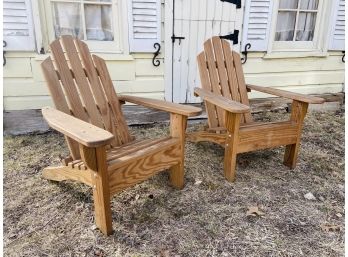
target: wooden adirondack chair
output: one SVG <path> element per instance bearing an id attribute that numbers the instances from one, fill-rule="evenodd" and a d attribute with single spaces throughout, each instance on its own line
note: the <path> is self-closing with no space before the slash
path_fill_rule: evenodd
<path id="1" fill-rule="evenodd" d="M 195 95 L 200 97 L 204 100 L 208 117 L 208 124 L 209 128 L 205 131 L 194 132 L 188 134 L 187 140 L 195 142 L 204 141 L 209 141 L 219 144 L 225 148 L 224 163 L 224 173 L 227 180 L 233 182 L 235 178 L 236 155 L 245 152 L 286 145 L 284 163 L 291 168 L 295 167 L 299 150 L 302 126 L 307 110 L 309 104 L 320 104 L 325 101 L 321 98 L 299 94 L 273 88 L 250 85 L 246 85 L 242 68 L 239 54 L 231 50 L 228 42 L 217 37 L 213 37 L 204 43 L 204 51 L 200 53 L 197 57 L 202 88 L 195 88 Z M 247 91 L 254 90 L 281 97 L 292 99 L 291 117 L 289 121 L 265 123 L 257 123 L 253 122 L 250 110 Z"/>
<path id="2" fill-rule="evenodd" d="M 154 174 L 165 169 L 170 169 L 170 183 L 177 188 L 182 188 L 184 183 L 184 148 L 187 117 L 200 114 L 201 109 L 157 100 L 128 96 L 118 97 L 115 91 L 104 60 L 95 55 L 91 55 L 86 44 L 69 36 L 62 36 L 61 40 L 55 40 L 50 46 L 54 59 L 54 63 L 49 56 L 42 64 L 42 69 L 56 109 L 47 107 L 42 109 L 43 116 L 51 127 L 64 134 L 70 150 L 71 156 L 64 161 L 62 166 L 44 168 L 43 177 L 54 181 L 73 180 L 81 182 L 91 187 L 93 191 L 96 224 L 104 234 L 110 234 L 112 230 L 112 223 L 110 203 L 110 196 L 149 178 Z M 136 141 L 129 133 L 120 105 L 126 101 L 165 111 L 170 113 L 170 137 Z"/>

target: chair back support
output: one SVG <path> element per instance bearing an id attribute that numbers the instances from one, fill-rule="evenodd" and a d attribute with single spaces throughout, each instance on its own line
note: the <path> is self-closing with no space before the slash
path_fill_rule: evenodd
<path id="1" fill-rule="evenodd" d="M 239 54 L 231 50 L 230 45 L 227 41 L 218 37 L 213 37 L 204 43 L 204 51 L 197 56 L 199 70 L 202 87 L 204 89 L 214 93 L 244 104 L 249 106 L 249 103 L 245 81 Z M 224 111 L 220 108 L 207 102 L 205 102 L 207 111 L 209 127 L 212 128 L 224 127 Z M 242 121 L 244 123 L 252 122 L 252 117 L 250 112 L 243 114 Z"/>
<path id="2" fill-rule="evenodd" d="M 104 60 L 96 55 L 91 55 L 87 45 L 83 42 L 70 36 L 66 35 L 52 42 L 50 46 L 54 59 L 52 60 L 49 56 L 41 65 L 46 81 L 55 106 L 59 110 L 82 120 L 109 131 L 115 135 L 115 137 L 110 146 L 117 146 L 127 143 L 132 140 L 122 112 L 120 104 Z M 78 144 L 70 138 L 66 138 L 73 159 L 77 159 L 80 157 Z"/>

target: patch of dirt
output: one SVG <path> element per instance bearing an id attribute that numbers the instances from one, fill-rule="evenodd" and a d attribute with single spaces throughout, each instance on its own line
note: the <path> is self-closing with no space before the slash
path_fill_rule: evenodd
<path id="1" fill-rule="evenodd" d="M 51 182 L 41 178 L 42 169 L 47 166 L 58 164 L 61 156 L 69 155 L 63 137 L 55 132 L 36 135 L 18 136 L 5 136 L 4 142 L 4 256 L 213 256 L 344 256 L 344 110 L 339 112 L 311 113 L 307 115 L 297 169 L 291 170 L 282 165 L 284 147 L 242 154 L 238 155 L 237 179 L 235 183 L 228 183 L 223 176 L 223 147 L 209 143 L 186 143 L 185 172 L 185 188 L 179 191 L 168 186 L 168 174 L 163 172 L 147 181 L 127 190 L 112 198 L 112 214 L 114 234 L 106 238 L 94 226 L 92 194 L 88 187 L 74 182 Z M 162 136 L 168 133 L 168 126 L 161 124 L 153 126 L 132 127 L 132 132 L 138 137 Z M 272 121 L 286 119 L 287 112 L 256 114 L 255 120 Z M 247 215 L 249 209 L 257 210 L 263 215 Z M 189 125 L 189 130 L 199 129 L 203 124 Z M 308 200 L 303 196 L 310 192 L 316 200 Z M 326 226 L 338 226 L 339 229 L 321 229 Z"/>

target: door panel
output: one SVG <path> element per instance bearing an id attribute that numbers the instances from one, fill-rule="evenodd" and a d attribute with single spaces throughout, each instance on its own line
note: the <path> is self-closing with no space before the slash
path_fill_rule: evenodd
<path id="1" fill-rule="evenodd" d="M 193 92 L 194 87 L 200 87 L 199 75 L 197 66 L 196 57 L 203 49 L 203 44 L 206 39 L 216 35 L 224 35 L 232 33 L 236 29 L 240 30 L 241 12 L 236 12 L 236 5 L 226 2 L 222 2 L 219 0 L 175 0 L 174 35 L 185 37 L 179 45 L 179 40 L 176 40 L 173 47 L 173 58 L 172 62 L 173 68 L 173 101 L 180 103 L 196 103 L 201 101 L 200 98 L 194 97 Z"/>

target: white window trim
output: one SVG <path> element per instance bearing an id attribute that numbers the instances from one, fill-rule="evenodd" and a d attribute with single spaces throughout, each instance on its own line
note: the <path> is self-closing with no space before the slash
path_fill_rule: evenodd
<path id="1" fill-rule="evenodd" d="M 114 35 L 115 41 L 97 41 L 87 40 L 85 41 L 90 48 L 91 52 L 98 53 L 118 54 L 127 55 L 129 54 L 128 28 L 127 5 L 126 0 L 112 0 Z M 42 21 L 40 30 L 45 32 L 46 44 L 45 49 L 48 49 L 48 44 L 54 40 L 55 40 L 53 25 L 53 16 L 51 6 L 51 2 L 55 2 L 50 0 L 41 0 L 42 5 L 41 10 L 44 17 L 43 21 Z M 67 0 L 59 0 L 59 2 L 74 2 Z"/>
<path id="2" fill-rule="evenodd" d="M 315 56 L 319 57 L 323 57 L 327 56 L 328 43 L 330 42 L 329 36 L 329 32 L 330 26 L 327 24 L 331 24 L 330 17 L 332 5 L 330 5 L 330 1 L 322 0 L 318 0 L 320 1 L 318 11 L 319 9 L 319 14 L 317 18 L 316 25 L 316 34 L 311 47 L 303 47 L 307 44 L 298 44 L 291 42 L 284 42 L 290 44 L 278 44 L 278 47 L 274 44 L 279 42 L 274 41 L 275 36 L 278 13 L 279 0 L 274 0 L 274 6 L 272 16 L 271 33 L 269 34 L 268 47 L 267 53 L 264 58 L 291 58 Z"/>

